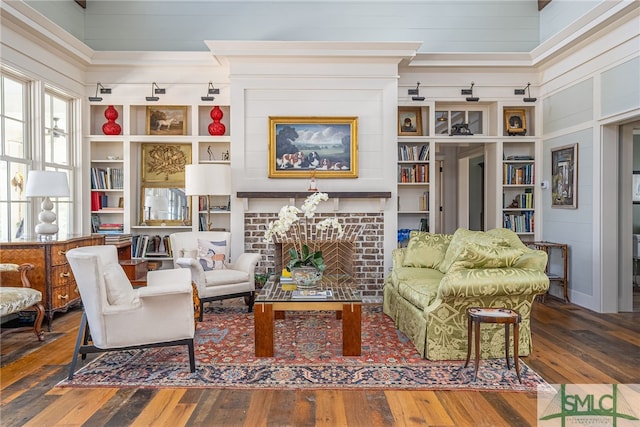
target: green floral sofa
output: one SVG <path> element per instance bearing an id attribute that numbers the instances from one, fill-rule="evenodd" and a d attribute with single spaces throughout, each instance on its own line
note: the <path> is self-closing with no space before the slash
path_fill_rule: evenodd
<path id="1" fill-rule="evenodd" d="M 524 245 L 515 233 L 506 229 L 495 229 L 484 232 L 459 229 L 452 235 L 437 234 L 415 231 L 411 232 L 407 248 L 393 249 L 393 272 L 385 279 L 383 307 L 384 312 L 394 320 L 396 327 L 408 336 L 423 357 L 434 360 L 465 360 L 467 352 L 467 328 L 466 309 L 473 306 L 488 307 L 503 307 L 517 310 L 521 315 L 519 346 L 519 356 L 528 356 L 531 351 L 530 311 L 536 295 L 545 294 L 550 283 L 544 272 L 548 257 L 545 252 L 531 249 Z M 504 357 L 504 326 L 496 324 L 483 324 L 481 330 L 481 357 L 486 358 Z"/>

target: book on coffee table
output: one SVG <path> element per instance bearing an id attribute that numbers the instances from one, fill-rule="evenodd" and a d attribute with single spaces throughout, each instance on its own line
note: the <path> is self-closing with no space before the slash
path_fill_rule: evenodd
<path id="1" fill-rule="evenodd" d="M 293 290 L 292 293 L 292 299 L 326 299 L 333 296 L 332 290 Z"/>

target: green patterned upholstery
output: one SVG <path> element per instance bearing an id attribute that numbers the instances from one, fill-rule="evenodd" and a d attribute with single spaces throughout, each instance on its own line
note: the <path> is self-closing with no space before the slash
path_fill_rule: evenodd
<path id="1" fill-rule="evenodd" d="M 394 250 L 392 254 L 393 270 L 385 281 L 383 309 L 394 320 L 396 327 L 408 336 L 422 356 L 434 360 L 462 360 L 466 358 L 467 348 L 467 328 L 466 309 L 471 306 L 512 308 L 521 314 L 519 356 L 528 356 L 531 351 L 530 310 L 536 295 L 546 293 L 550 282 L 544 272 L 547 260 L 546 252 L 532 250 L 524 245 L 516 234 L 509 230 L 498 229 L 482 233 L 489 236 L 480 236 L 479 232 L 457 231 L 459 239 L 452 238 L 447 253 L 456 239 L 455 256 L 450 262 L 450 267 L 444 273 L 434 268 L 404 267 L 404 260 L 411 245 L 411 240 L 406 248 Z M 486 358 L 504 358 L 504 326 L 496 324 L 485 324 L 481 330 L 481 357 Z M 470 237 L 467 242 L 459 237 Z"/>

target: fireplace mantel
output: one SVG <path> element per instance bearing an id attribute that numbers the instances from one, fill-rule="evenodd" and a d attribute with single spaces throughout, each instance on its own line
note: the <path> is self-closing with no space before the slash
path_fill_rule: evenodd
<path id="1" fill-rule="evenodd" d="M 289 204 L 295 204 L 295 199 L 304 199 L 312 193 L 308 191 L 289 192 L 285 191 L 239 191 L 236 198 L 244 199 L 244 208 L 246 212 L 249 208 L 247 202 L 251 199 L 289 199 Z M 328 196 L 334 203 L 334 210 L 339 210 L 339 205 L 340 199 L 379 199 L 380 203 L 380 211 L 384 211 L 384 206 L 387 199 L 391 198 L 391 192 L 363 191 L 365 192 L 326 192 Z"/>

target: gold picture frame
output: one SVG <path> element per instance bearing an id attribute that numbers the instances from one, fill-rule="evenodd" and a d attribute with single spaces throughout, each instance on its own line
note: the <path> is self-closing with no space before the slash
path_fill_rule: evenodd
<path id="1" fill-rule="evenodd" d="M 141 146 L 141 174 L 142 184 L 155 183 L 163 183 L 180 184 L 184 187 L 185 177 L 185 165 L 191 163 L 192 156 L 191 151 L 192 147 L 191 144 L 177 143 L 143 143 Z"/>
<path id="2" fill-rule="evenodd" d="M 147 106 L 146 115 L 146 135 L 187 135 L 187 106 Z"/>
<path id="3" fill-rule="evenodd" d="M 422 136 L 422 116 L 420 107 L 398 107 L 398 136 Z"/>
<path id="4" fill-rule="evenodd" d="M 522 136 L 526 135 L 527 128 L 526 117 L 526 109 L 504 109 L 504 121 L 505 131 L 509 136 L 513 136 L 518 135 Z"/>
<path id="5" fill-rule="evenodd" d="M 313 176 L 317 178 L 358 178 L 358 144 L 357 117 L 269 117 L 268 178 L 309 178 Z"/>

